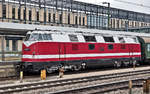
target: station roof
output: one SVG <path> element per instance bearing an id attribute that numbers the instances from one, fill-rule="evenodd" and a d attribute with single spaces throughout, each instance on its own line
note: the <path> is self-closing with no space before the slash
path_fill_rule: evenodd
<path id="1" fill-rule="evenodd" d="M 65 31 L 63 32 L 68 31 L 72 31 L 70 32 L 78 31 L 82 32 L 95 33 L 109 34 L 113 34 L 126 35 L 130 35 L 141 36 L 150 37 L 150 33 L 141 33 L 131 32 L 119 31 L 103 30 L 94 29 L 78 28 L 69 27 L 53 26 L 48 26 L 40 25 L 26 24 L 12 23 L 4 22 L 0 22 L 0 32 L 5 34 L 10 33 L 24 34 L 25 35 L 27 31 L 30 31 L 38 29 L 43 30 L 50 30 Z"/>

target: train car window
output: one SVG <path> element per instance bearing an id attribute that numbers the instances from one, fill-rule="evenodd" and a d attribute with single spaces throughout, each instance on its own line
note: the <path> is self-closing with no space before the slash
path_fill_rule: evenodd
<path id="1" fill-rule="evenodd" d="M 89 44 L 88 47 L 89 45 L 89 50 L 94 50 L 95 49 L 95 45 L 93 44 Z"/>
<path id="2" fill-rule="evenodd" d="M 74 42 L 78 42 L 78 40 L 77 35 L 69 35 L 70 41 Z"/>
<path id="3" fill-rule="evenodd" d="M 95 36 L 84 36 L 85 41 L 88 42 L 96 42 L 96 40 Z"/>
<path id="4" fill-rule="evenodd" d="M 125 43 L 125 41 L 123 37 L 119 37 L 118 40 L 119 38 L 120 43 Z"/>
<path id="5" fill-rule="evenodd" d="M 42 34 L 39 34 L 39 40 L 43 40 Z"/>
<path id="6" fill-rule="evenodd" d="M 72 44 L 72 50 L 78 50 L 78 44 Z"/>
<path id="7" fill-rule="evenodd" d="M 113 37 L 103 37 L 106 43 L 107 42 L 114 42 L 114 41 Z"/>
<path id="8" fill-rule="evenodd" d="M 150 52 L 150 44 L 147 44 L 147 51 Z"/>
<path id="9" fill-rule="evenodd" d="M 111 49 L 109 50 L 113 49 L 113 44 L 109 44 L 108 47 L 108 49 Z"/>
<path id="10" fill-rule="evenodd" d="M 32 33 L 29 39 L 31 41 L 37 41 L 39 38 L 39 34 L 37 33 Z"/>
<path id="11" fill-rule="evenodd" d="M 27 34 L 25 40 L 26 41 L 28 41 L 30 37 L 30 34 Z"/>

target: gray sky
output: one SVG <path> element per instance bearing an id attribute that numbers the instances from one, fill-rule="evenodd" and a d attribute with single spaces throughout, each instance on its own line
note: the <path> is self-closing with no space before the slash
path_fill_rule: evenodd
<path id="1" fill-rule="evenodd" d="M 150 0 L 75 0 L 78 1 L 86 2 L 90 3 L 102 5 L 102 2 L 110 2 L 110 5 L 113 7 L 123 9 L 134 11 L 139 12 L 150 14 Z M 108 5 L 103 5 L 106 6 Z"/>

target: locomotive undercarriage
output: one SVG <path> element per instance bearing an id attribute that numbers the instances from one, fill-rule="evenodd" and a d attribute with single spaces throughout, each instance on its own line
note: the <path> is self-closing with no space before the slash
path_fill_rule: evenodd
<path id="1" fill-rule="evenodd" d="M 94 60 L 84 60 L 68 61 L 48 62 L 26 62 L 22 63 L 21 68 L 23 68 L 22 70 L 26 72 L 40 72 L 40 70 L 45 69 L 46 69 L 47 73 L 52 73 L 60 70 L 58 69 L 61 67 L 63 67 L 65 71 L 71 70 L 72 71 L 77 71 L 83 69 L 90 68 L 94 68 L 105 67 L 112 66 L 116 68 L 122 67 L 126 67 L 136 65 L 140 64 L 139 63 L 138 61 L 141 59 L 137 58 L 122 58 L 120 59 L 100 59 L 96 60 L 98 59 Z"/>

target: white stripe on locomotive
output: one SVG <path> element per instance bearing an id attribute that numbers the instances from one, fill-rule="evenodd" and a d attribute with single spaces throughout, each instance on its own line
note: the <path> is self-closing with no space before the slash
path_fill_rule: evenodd
<path id="1" fill-rule="evenodd" d="M 99 57 L 108 56 L 128 56 L 137 55 L 141 55 L 141 53 L 139 52 L 136 52 L 132 53 L 108 53 L 102 54 L 104 53 L 98 54 L 64 54 L 58 55 L 60 54 L 56 55 L 23 55 L 24 60 L 25 58 L 28 59 L 42 59 L 55 58 L 69 58 L 82 57 L 97 57 L 101 56 Z"/>

